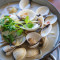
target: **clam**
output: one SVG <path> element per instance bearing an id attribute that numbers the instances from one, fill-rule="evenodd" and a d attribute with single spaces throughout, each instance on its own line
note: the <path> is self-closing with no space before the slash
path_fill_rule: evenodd
<path id="1" fill-rule="evenodd" d="M 18 17 L 14 14 L 13 14 L 9 17 L 15 21 L 19 21 Z"/>
<path id="2" fill-rule="evenodd" d="M 32 33 L 28 33 L 26 37 L 27 41 L 31 46 L 34 45 L 39 42 L 41 38 L 40 34 L 39 34 L 35 32 L 30 32 Z"/>
<path id="3" fill-rule="evenodd" d="M 35 24 L 34 23 L 32 28 L 29 28 L 26 24 L 25 27 L 20 27 L 23 29 L 29 31 L 33 31 L 37 30 L 40 26 L 41 25 Z"/>
<path id="4" fill-rule="evenodd" d="M 30 1 L 28 0 L 21 0 L 19 4 L 19 7 L 22 9 L 26 9 L 30 7 Z"/>
<path id="5" fill-rule="evenodd" d="M 34 16 L 36 17 L 32 20 L 35 21 L 38 19 L 38 16 Z"/>
<path id="6" fill-rule="evenodd" d="M 44 20 L 43 16 L 38 17 L 38 20 L 41 28 L 43 28 L 44 24 Z"/>
<path id="7" fill-rule="evenodd" d="M 27 9 L 25 9 L 21 11 L 16 15 L 22 18 L 27 18 L 25 17 L 29 16 L 29 19 L 32 20 L 34 19 L 36 15 L 34 11 Z"/>
<path id="8" fill-rule="evenodd" d="M 52 29 L 52 25 L 49 24 L 45 26 L 41 31 L 41 36 L 44 37 L 48 35 L 51 31 Z"/>
<path id="9" fill-rule="evenodd" d="M 48 44 L 48 42 L 49 42 L 47 37 L 43 37 L 42 40 L 43 38 L 43 48 L 46 48 Z"/>
<path id="10" fill-rule="evenodd" d="M 48 15 L 46 19 L 45 20 L 45 24 L 54 24 L 57 20 L 57 16 L 55 15 Z"/>
<path id="11" fill-rule="evenodd" d="M 21 36 L 17 38 L 16 39 L 12 44 L 15 46 L 19 46 L 23 44 L 26 40 L 25 36 Z"/>
<path id="12" fill-rule="evenodd" d="M 32 48 L 37 48 L 39 44 L 39 42 L 34 45 L 28 47 Z"/>
<path id="13" fill-rule="evenodd" d="M 4 46 L 8 45 L 8 44 L 4 39 L 2 35 L 0 36 L 3 38 L 0 38 L 0 48 Z"/>
<path id="14" fill-rule="evenodd" d="M 27 52 L 26 57 L 34 58 L 41 52 L 37 49 L 35 48 L 33 49 L 27 49 Z"/>
<path id="15" fill-rule="evenodd" d="M 2 47 L 2 51 L 8 56 L 9 54 L 10 56 L 13 49 L 15 46 L 5 45 L 7 46 Z"/>
<path id="16" fill-rule="evenodd" d="M 45 6 L 43 6 L 39 7 L 36 11 L 37 15 L 39 15 L 39 14 L 44 16 L 45 14 L 46 16 L 49 12 L 49 8 Z"/>
<path id="17" fill-rule="evenodd" d="M 46 47 L 48 43 L 48 38 L 47 37 L 43 37 L 40 41 L 39 43 L 39 47 L 41 47 L 46 48 Z"/>
<path id="18" fill-rule="evenodd" d="M 16 13 L 18 9 L 15 7 L 8 7 L 7 9 L 10 14 L 15 13 Z"/>
<path id="19" fill-rule="evenodd" d="M 36 56 L 36 59 L 39 59 L 41 56 L 43 52 L 44 49 L 45 51 L 48 45 L 49 41 L 47 37 L 42 37 L 39 43 L 40 54 Z"/>
<path id="20" fill-rule="evenodd" d="M 15 60 L 21 60 L 25 58 L 26 54 L 26 49 L 24 48 L 19 48 L 13 51 L 13 56 Z"/>

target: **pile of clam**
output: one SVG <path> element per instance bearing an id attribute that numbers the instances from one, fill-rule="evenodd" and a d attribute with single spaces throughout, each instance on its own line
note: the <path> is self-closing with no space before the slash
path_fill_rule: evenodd
<path id="1" fill-rule="evenodd" d="M 11 18 L 14 18 L 14 17 L 15 16 L 15 17 L 15 21 L 16 19 L 19 20 L 19 21 L 19 22 L 24 23 L 23 21 L 20 21 L 19 18 L 18 17 L 22 18 L 26 18 L 26 16 L 29 16 L 29 18 L 32 22 L 34 25 L 32 28 L 28 28 L 26 25 L 25 29 L 23 26 L 21 26 L 23 30 L 25 30 L 24 34 L 25 32 L 25 36 L 23 33 L 21 36 L 17 37 L 15 41 L 14 41 L 12 46 L 8 45 L 7 45 L 3 47 L 2 48 L 3 51 L 7 56 L 13 54 L 14 59 L 17 60 L 21 60 L 25 58 L 25 57 L 34 58 L 35 59 L 37 55 L 41 54 L 41 50 L 40 50 L 43 46 L 45 49 L 47 42 L 48 39 L 47 36 L 51 31 L 52 30 L 52 26 L 57 20 L 57 16 L 53 14 L 50 14 L 50 11 L 48 7 L 46 6 L 41 6 L 35 11 L 37 12 L 31 11 L 33 10 L 27 9 L 30 7 L 30 3 L 29 0 L 24 1 L 26 0 L 21 0 L 19 4 L 20 8 L 22 9 L 17 15 L 18 16 L 16 16 L 14 15 L 11 15 Z"/>

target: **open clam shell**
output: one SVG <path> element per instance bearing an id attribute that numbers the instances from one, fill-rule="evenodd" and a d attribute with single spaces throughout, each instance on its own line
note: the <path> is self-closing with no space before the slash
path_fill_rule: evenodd
<path id="1" fill-rule="evenodd" d="M 36 56 L 37 59 L 40 58 L 43 53 L 44 49 L 45 51 L 49 43 L 49 41 L 47 37 L 44 37 L 42 38 L 43 44 L 41 47 L 41 41 L 38 43 L 40 43 L 39 48 L 40 46 L 39 50 L 40 48 L 40 54 Z"/>
<path id="2" fill-rule="evenodd" d="M 43 48 L 47 48 L 46 47 L 48 44 L 48 38 L 47 37 L 43 37 L 39 43 L 39 46 Z"/>
<path id="3" fill-rule="evenodd" d="M 26 16 L 29 16 L 29 19 L 32 20 L 34 19 L 36 15 L 34 11 L 27 9 L 23 9 L 25 10 L 20 11 L 17 15 L 22 18 L 26 18 Z"/>
<path id="4" fill-rule="evenodd" d="M 46 16 L 49 12 L 49 8 L 45 6 L 43 6 L 39 7 L 36 11 L 37 15 L 39 15 L 39 14 L 44 16 L 45 14 Z"/>
<path id="5" fill-rule="evenodd" d="M 57 21 L 57 16 L 55 15 L 51 15 L 47 16 L 47 18 L 45 20 L 45 24 L 50 24 L 48 23 L 53 24 Z"/>
<path id="6" fill-rule="evenodd" d="M 30 32 L 32 33 L 27 34 L 26 38 L 28 42 L 31 46 L 36 44 L 37 43 L 38 43 L 41 38 L 40 34 L 39 34 L 35 32 Z"/>
<path id="7" fill-rule="evenodd" d="M 15 46 L 5 45 L 7 46 L 2 47 L 2 50 L 5 54 L 7 56 L 11 55 L 11 51 L 13 50 Z"/>
<path id="8" fill-rule="evenodd" d="M 35 45 L 29 46 L 30 48 L 34 48 L 38 47 L 39 43 L 40 42 L 36 43 Z"/>
<path id="9" fill-rule="evenodd" d="M 26 40 L 25 36 L 20 36 L 22 37 L 16 38 L 16 39 L 12 44 L 16 46 L 19 46 L 23 44 Z"/>
<path id="10" fill-rule="evenodd" d="M 38 17 L 38 19 L 41 29 L 44 25 L 44 20 L 43 16 L 39 16 L 41 17 Z"/>
<path id="11" fill-rule="evenodd" d="M 35 24 L 34 23 L 32 28 L 28 28 L 26 24 L 25 27 L 20 27 L 23 29 L 29 31 L 33 31 L 37 30 L 40 26 L 41 25 Z"/>
<path id="12" fill-rule="evenodd" d="M 44 48 L 46 48 L 48 44 L 48 42 L 49 42 L 47 37 L 44 37 L 42 38 L 44 42 L 43 47 Z"/>
<path id="13" fill-rule="evenodd" d="M 29 0 L 21 0 L 19 4 L 19 7 L 22 9 L 26 9 L 30 7 L 30 5 Z"/>
<path id="14" fill-rule="evenodd" d="M 52 29 L 52 25 L 48 24 L 48 25 L 44 27 L 41 31 L 41 36 L 44 37 L 48 35 L 51 31 Z"/>
<path id="15" fill-rule="evenodd" d="M 17 14 L 13 14 L 9 17 L 15 21 L 18 21 L 19 20 L 17 16 L 15 15 Z"/>

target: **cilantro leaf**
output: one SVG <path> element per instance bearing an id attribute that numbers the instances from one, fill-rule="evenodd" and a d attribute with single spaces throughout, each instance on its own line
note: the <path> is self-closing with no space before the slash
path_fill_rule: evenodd
<path id="1" fill-rule="evenodd" d="M 11 34 L 9 35 L 8 36 L 11 44 L 14 40 L 14 38 L 12 34 Z"/>
<path id="2" fill-rule="evenodd" d="M 29 17 L 28 15 L 25 19 L 25 22 L 26 24 L 30 22 Z"/>
<path id="3" fill-rule="evenodd" d="M 22 26 L 24 27 L 25 28 L 26 28 L 26 24 Z"/>
<path id="4" fill-rule="evenodd" d="M 23 33 L 23 29 L 21 29 L 17 31 L 17 35 L 19 36 Z"/>
<path id="5" fill-rule="evenodd" d="M 23 26 L 25 29 L 27 25 L 28 28 L 32 28 L 34 25 L 31 23 L 23 25 Z"/>
<path id="6" fill-rule="evenodd" d="M 3 35 L 3 37 L 6 42 L 10 43 L 8 39 L 8 36 Z"/>
<path id="7" fill-rule="evenodd" d="M 3 35 L 4 40 L 10 44 L 12 44 L 12 43 L 14 40 L 14 38 L 12 34 L 11 34 L 7 36 Z"/>
<path id="8" fill-rule="evenodd" d="M 0 20 L 0 23 L 2 31 L 7 31 L 7 30 L 11 31 L 15 30 L 15 24 L 13 20 L 8 16 L 5 16 L 4 18 Z"/>
<path id="9" fill-rule="evenodd" d="M 34 26 L 31 22 L 30 24 L 27 24 L 28 29 L 29 28 L 32 28 Z"/>
<path id="10" fill-rule="evenodd" d="M 6 22 L 2 27 L 3 32 L 4 31 L 8 31 L 7 30 L 11 31 L 15 30 L 15 26 L 14 23 L 12 23 Z"/>

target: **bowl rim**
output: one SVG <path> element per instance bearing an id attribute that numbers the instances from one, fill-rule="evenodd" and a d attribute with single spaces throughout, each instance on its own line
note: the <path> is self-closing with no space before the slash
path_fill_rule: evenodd
<path id="1" fill-rule="evenodd" d="M 32 0 L 34 2 L 37 3 L 41 5 L 39 2 L 39 1 L 45 2 L 51 5 L 55 10 L 56 11 L 59 19 L 58 20 L 58 24 L 59 24 L 59 31 L 60 31 L 60 24 L 59 24 L 59 20 L 60 18 L 59 17 L 60 17 L 60 14 L 59 11 L 56 9 L 56 7 L 50 2 L 46 0 Z M 10 4 L 11 2 L 18 2 L 19 0 L 8 0 L 8 1 L 7 0 L 2 0 L 5 1 L 5 3 L 2 2 L 3 4 L 0 5 L 2 6 L 6 4 L 9 2 Z M 59 36 L 60 36 L 60 32 L 59 32 L 59 35 L 57 39 L 58 39 L 55 45 L 53 48 L 55 48 L 55 46 L 58 44 L 58 42 L 60 41 L 59 39 L 60 39 Z M 45 56 L 50 53 L 53 49 L 51 51 L 46 54 L 44 56 L 42 56 L 42 58 L 39 59 L 41 59 L 44 58 L 44 56 Z M 0 0 L 1 1 L 1 0 Z M 7 1 L 7 2 L 6 1 Z"/>

